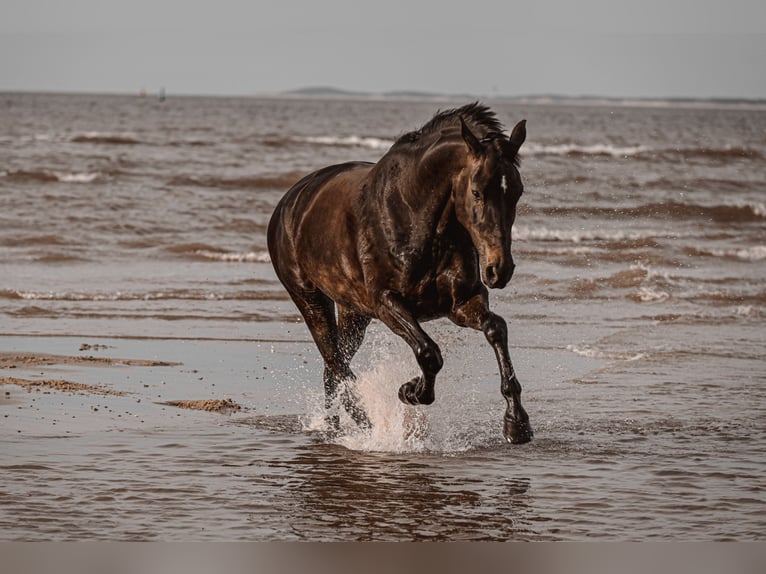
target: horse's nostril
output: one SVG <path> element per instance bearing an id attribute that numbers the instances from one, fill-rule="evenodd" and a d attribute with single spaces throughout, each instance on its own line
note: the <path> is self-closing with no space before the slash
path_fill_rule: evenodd
<path id="1" fill-rule="evenodd" d="M 489 265 L 486 269 L 486 278 L 487 282 L 491 285 L 495 283 L 497 279 L 497 269 L 495 265 Z"/>

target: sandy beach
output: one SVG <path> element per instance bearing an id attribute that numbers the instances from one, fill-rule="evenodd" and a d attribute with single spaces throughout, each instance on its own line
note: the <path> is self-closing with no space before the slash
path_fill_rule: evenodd
<path id="1" fill-rule="evenodd" d="M 113 339 L 106 343 L 81 343 L 77 337 L 6 337 L 2 339 L 4 349 L 19 349 L 0 353 L 0 366 L 4 428 L 25 435 L 86 433 L 99 430 L 133 428 L 136 423 L 155 428 L 176 424 L 173 417 L 182 416 L 179 409 L 231 414 L 246 411 L 238 402 L 258 393 L 257 384 L 258 376 L 251 367 L 244 378 L 255 382 L 251 390 L 236 381 L 237 375 L 233 371 L 224 376 L 215 366 L 220 365 L 222 353 L 212 350 L 205 352 L 204 347 L 225 347 L 226 356 L 239 351 L 243 356 L 252 344 L 162 340 Z M 153 356 L 160 348 L 174 359 L 141 358 L 141 351 Z M 116 349 L 122 349 L 125 354 L 117 356 Z M 55 348 L 60 354 L 45 352 Z"/>

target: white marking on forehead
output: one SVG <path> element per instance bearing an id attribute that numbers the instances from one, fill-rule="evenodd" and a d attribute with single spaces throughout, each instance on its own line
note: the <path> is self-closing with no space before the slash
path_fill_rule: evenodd
<path id="1" fill-rule="evenodd" d="M 504 194 L 507 193 L 507 182 L 505 174 L 503 174 L 501 180 L 501 186 L 503 190 Z"/>

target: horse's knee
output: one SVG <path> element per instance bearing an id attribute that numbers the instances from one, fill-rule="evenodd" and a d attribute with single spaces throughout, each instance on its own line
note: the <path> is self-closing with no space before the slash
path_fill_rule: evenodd
<path id="1" fill-rule="evenodd" d="M 507 325 L 504 319 L 498 315 L 493 314 L 487 319 L 482 327 L 486 338 L 491 345 L 502 344 L 507 338 Z"/>
<path id="2" fill-rule="evenodd" d="M 424 373 L 436 374 L 440 371 L 443 365 L 443 359 L 439 348 L 434 344 L 430 344 L 428 345 L 420 346 L 416 353 L 416 358 L 419 365 Z"/>

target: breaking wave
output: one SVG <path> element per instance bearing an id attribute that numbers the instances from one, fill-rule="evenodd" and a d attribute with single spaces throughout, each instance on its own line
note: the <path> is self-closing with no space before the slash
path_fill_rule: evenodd
<path id="1" fill-rule="evenodd" d="M 184 257 L 199 260 L 226 262 L 249 263 L 270 263 L 270 257 L 267 251 L 262 250 L 243 252 L 234 252 L 201 243 L 189 243 L 187 244 L 180 244 L 166 247 L 165 251 Z"/>
<path id="2" fill-rule="evenodd" d="M 570 344 L 565 348 L 569 351 L 577 355 L 588 358 L 599 359 L 614 361 L 623 361 L 630 362 L 640 360 L 648 357 L 648 353 L 623 353 L 600 350 L 588 345 L 576 345 Z"/>
<path id="3" fill-rule="evenodd" d="M 259 251 L 240 253 L 235 253 L 227 252 L 223 253 L 219 252 L 202 250 L 194 251 L 194 254 L 204 259 L 225 262 L 245 262 L 268 263 L 271 261 L 268 253 L 263 251 Z"/>
<path id="4" fill-rule="evenodd" d="M 688 255 L 695 256 L 714 257 L 745 261 L 760 261 L 766 258 L 766 245 L 755 246 L 739 248 L 732 248 L 706 249 L 695 247 L 688 247 L 684 250 Z"/>
<path id="5" fill-rule="evenodd" d="M 354 147 L 361 147 L 378 150 L 387 150 L 393 145 L 394 141 L 389 139 L 374 137 L 368 137 L 352 135 L 350 136 L 323 136 L 307 137 L 300 140 L 306 143 L 331 146 Z"/>
<path id="6" fill-rule="evenodd" d="M 671 158 L 726 160 L 741 158 L 748 159 L 761 159 L 765 156 L 762 151 L 751 147 L 729 146 L 717 148 L 700 147 L 654 148 L 643 145 L 618 145 L 607 143 L 585 144 L 572 143 L 546 144 L 539 144 L 530 141 L 524 147 L 524 154 L 533 156 L 548 155 L 573 157 L 582 156 L 597 156 L 617 158 L 642 158 L 649 159 L 658 157 Z"/>
<path id="7" fill-rule="evenodd" d="M 587 156 L 629 157 L 638 155 L 647 152 L 650 148 L 641 145 L 635 146 L 617 146 L 610 144 L 602 144 L 582 145 L 571 143 L 545 145 L 529 142 L 524 147 L 524 155 L 532 155 Z"/>
<path id="8" fill-rule="evenodd" d="M 61 172 L 41 170 L 37 171 L 31 171 L 17 170 L 19 171 L 0 172 L 0 177 L 13 182 L 24 183 L 48 183 L 52 182 L 69 183 L 91 183 L 103 178 L 104 174 L 97 172 Z"/>
<path id="9" fill-rule="evenodd" d="M 749 203 L 743 202 L 730 204 L 706 205 L 673 201 L 651 203 L 630 207 L 574 206 L 548 207 L 539 210 L 542 214 L 553 216 L 582 215 L 612 218 L 686 219 L 697 218 L 723 223 L 738 222 L 757 222 L 766 220 L 766 206 L 761 203 Z"/>
<path id="10" fill-rule="evenodd" d="M 51 291 L 29 291 L 9 289 L 0 289 L 0 300 L 47 301 L 98 302 L 162 301 L 182 300 L 187 301 L 236 301 L 241 300 L 250 301 L 283 300 L 287 298 L 286 292 L 282 290 L 248 290 L 223 293 L 204 290 L 182 289 L 171 289 L 159 291 L 139 292 L 97 292 L 93 293 L 70 291 L 55 292 Z"/>

